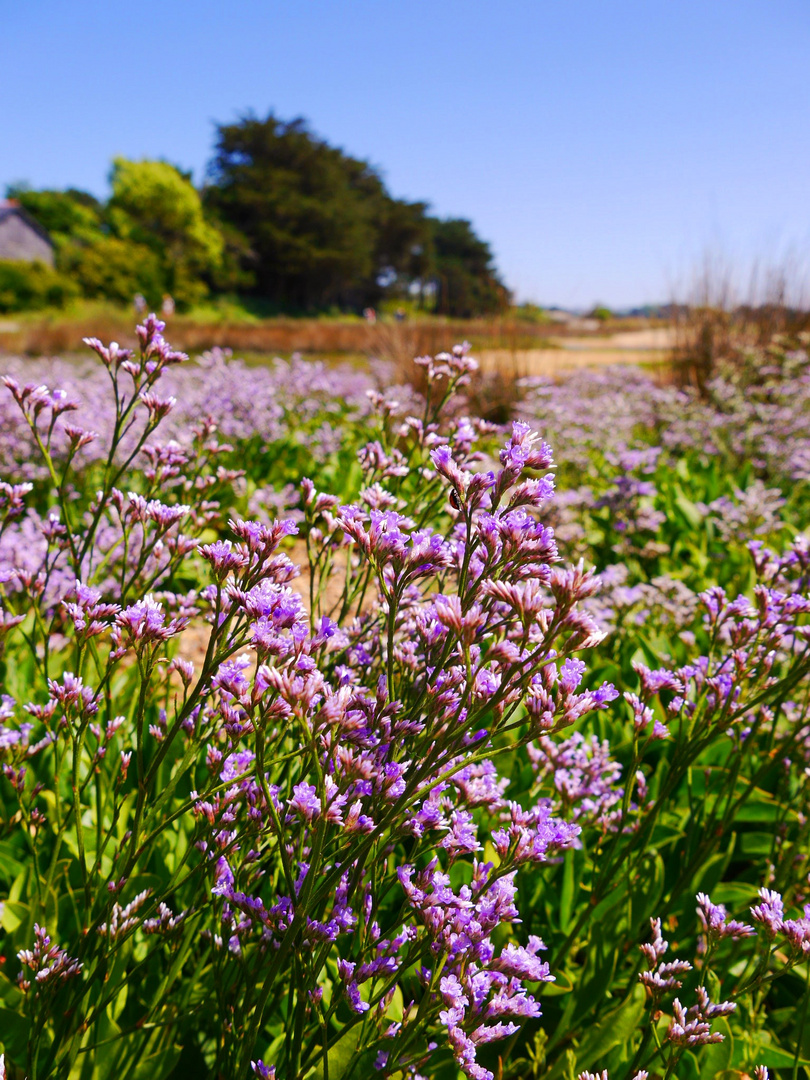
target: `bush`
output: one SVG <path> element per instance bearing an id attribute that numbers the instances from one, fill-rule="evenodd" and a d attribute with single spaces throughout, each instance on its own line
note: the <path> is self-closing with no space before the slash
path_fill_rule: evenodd
<path id="1" fill-rule="evenodd" d="M 112 237 L 105 237 L 88 246 L 71 245 L 63 251 L 63 263 L 86 297 L 93 299 L 105 299 L 130 306 L 136 294 L 141 293 L 152 306 L 158 305 L 165 290 L 164 275 L 160 260 L 151 248 L 145 245 Z"/>
<path id="2" fill-rule="evenodd" d="M 0 260 L 0 313 L 10 313 L 52 307 L 63 308 L 79 294 L 75 284 L 70 278 L 55 271 L 41 262 L 28 263 L 8 260 Z"/>

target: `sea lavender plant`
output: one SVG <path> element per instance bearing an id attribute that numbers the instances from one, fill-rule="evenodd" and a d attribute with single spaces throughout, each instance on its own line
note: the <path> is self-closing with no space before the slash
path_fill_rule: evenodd
<path id="1" fill-rule="evenodd" d="M 288 1077 L 304 1076 L 350 1040 L 354 1056 L 391 1072 L 420 1068 L 439 1044 L 474 1078 L 492 1074 L 477 1062 L 478 1047 L 515 1034 L 516 1022 L 541 1013 L 526 985 L 551 979 L 538 938 L 495 948 L 492 934 L 516 924 L 516 869 L 545 862 L 573 843 L 579 830 L 540 807 L 505 803 L 503 782 L 487 767 L 500 737 L 527 741 L 611 700 L 612 687 L 579 694 L 566 657 L 599 638 L 576 604 L 593 589 L 587 572 L 560 570 L 553 536 L 531 512 L 552 494 L 550 449 L 517 423 L 494 471 L 472 473 L 474 430 L 468 423 L 441 434 L 439 413 L 473 366 L 463 350 L 425 362 L 429 387 L 440 390 L 398 449 L 374 441 L 360 455 L 370 488 L 361 504 L 341 506 L 305 487 L 314 588 L 326 553 L 345 550 L 341 612 L 335 621 L 288 587 L 297 572 L 282 547 L 297 525 L 230 519 L 230 538 L 201 542 L 220 519 L 212 493 L 239 475 L 206 472 L 218 449 L 204 430 L 194 466 L 179 448 L 161 456 L 150 437 L 174 406 L 155 389 L 168 366 L 181 362 L 153 317 L 138 329 L 139 353 L 88 341 L 110 376 L 114 418 L 100 486 L 85 507 L 72 478 L 85 440 L 61 421 L 72 404 L 61 392 L 7 382 L 51 478 L 59 510 L 38 526 L 43 540 L 31 566 L 8 565 L 5 600 L 35 661 L 24 710 L 33 720 L 14 726 L 15 702 L 6 701 L 5 772 L 38 872 L 27 911 L 64 929 L 77 955 L 51 944 L 44 928 L 19 958 L 36 976 L 24 979 L 28 1075 L 67 1075 L 78 1056 L 98 1053 L 109 1017 L 137 1020 L 137 1031 L 109 1050 L 111 1067 L 128 1071 L 133 1047 L 165 1055 L 196 1012 L 193 981 L 183 1011 L 169 1023 L 165 1014 L 186 965 L 213 973 L 219 1003 L 211 1048 L 217 1067 L 238 1075 L 272 1052 Z M 202 654 L 185 660 L 176 652 L 185 631 L 199 619 L 210 626 Z M 128 1004 L 127 987 L 135 970 L 154 971 L 159 984 Z M 443 530 L 427 524 L 425 510 L 450 499 Z M 147 463 L 133 491 L 119 488 L 140 455 Z M 191 561 L 200 586 L 180 594 L 175 587 Z M 55 918 L 45 899 L 55 890 L 70 902 Z M 266 1046 L 274 1016 L 287 1016 L 284 1035 Z M 409 476 L 418 475 L 422 501 L 407 502 Z M 480 859 L 486 829 L 491 830 L 494 858 Z M 61 458 L 52 450 L 62 437 L 73 443 Z M 25 491 L 9 495 L 15 517 Z M 195 1026 L 208 1038 L 205 1016 Z"/>
<path id="2" fill-rule="evenodd" d="M 464 415 L 463 391 L 475 368 L 467 348 L 423 359 L 425 397 L 371 393 L 357 452 L 355 500 L 323 490 L 323 470 L 304 480 L 295 517 L 273 519 L 271 484 L 289 507 L 288 475 L 262 474 L 248 452 L 261 428 L 234 428 L 233 409 L 159 442 L 179 408 L 165 388 L 184 359 L 166 344 L 160 322 L 151 316 L 139 329 L 137 353 L 91 341 L 109 385 L 109 414 L 94 400 L 92 440 L 69 394 L 10 381 L 25 443 L 41 462 L 2 488 L 2 812 L 3 930 L 20 980 L 0 975 L 0 998 L 20 1019 L 9 1030 L 5 1054 L 27 1077 L 257 1076 L 284 1078 L 558 1076 L 593 1067 L 643 1077 L 649 1040 L 661 1035 L 629 957 L 654 909 L 679 917 L 698 880 L 700 923 L 692 938 L 698 984 L 670 1007 L 667 1069 L 715 1067 L 716 980 L 737 978 L 731 997 L 752 1031 L 743 1062 L 756 1061 L 764 1016 L 778 987 L 803 979 L 804 921 L 784 919 L 785 895 L 798 904 L 808 869 L 800 855 L 808 816 L 787 813 L 803 782 L 783 761 L 801 757 L 807 742 L 807 562 L 801 542 L 784 556 L 754 547 L 755 591 L 733 600 L 713 586 L 674 625 L 693 627 L 688 663 L 634 656 L 602 681 L 589 676 L 579 654 L 600 645 L 604 634 L 589 610 L 600 580 L 584 563 L 565 564 L 545 516 L 556 492 L 550 448 L 521 420 L 504 433 Z M 758 863 L 763 929 L 741 974 L 734 950 L 751 934 L 708 897 L 738 872 L 721 847 L 740 816 L 764 806 L 775 824 L 765 866 Z M 659 922 L 651 976 L 676 978 L 658 959 Z M 624 462 L 630 468 L 662 467 L 656 454 Z M 630 533 L 643 525 L 620 510 Z M 251 497 L 262 520 L 244 514 Z M 666 523 L 644 518 L 652 535 Z M 787 964 L 773 942 L 792 948 Z"/>

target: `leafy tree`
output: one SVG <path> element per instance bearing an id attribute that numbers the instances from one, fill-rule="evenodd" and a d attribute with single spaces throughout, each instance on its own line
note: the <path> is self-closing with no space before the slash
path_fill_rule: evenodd
<path id="1" fill-rule="evenodd" d="M 218 126 L 214 160 L 209 165 L 205 201 L 219 217 L 245 236 L 250 252 L 248 261 L 255 277 L 255 292 L 285 308 L 312 309 L 362 300 L 375 277 L 380 218 L 388 198 L 381 178 L 368 163 L 356 160 L 314 136 L 301 118 L 285 123 L 271 114 L 263 121 L 251 115 L 234 124 Z"/>
<path id="2" fill-rule="evenodd" d="M 208 169 L 204 200 L 216 217 L 246 239 L 240 264 L 252 274 L 255 292 L 285 309 L 322 309 L 335 304 L 358 308 L 387 296 L 402 296 L 415 291 L 422 295 L 431 281 L 442 314 L 478 314 L 501 309 L 508 296 L 496 273 L 489 246 L 477 237 L 468 221 L 441 222 L 427 216 L 427 203 L 398 200 L 390 195 L 378 171 L 366 162 L 351 157 L 312 134 L 302 118 L 285 123 L 271 114 L 264 120 L 249 115 L 234 124 L 218 126 L 215 156 Z"/>
<path id="3" fill-rule="evenodd" d="M 106 208 L 110 225 L 119 239 L 151 249 L 161 262 L 165 287 L 181 305 L 188 305 L 201 298 L 208 291 L 204 278 L 215 274 L 222 258 L 223 242 L 221 234 L 204 216 L 201 200 L 188 175 L 164 161 L 132 161 L 122 158 L 115 158 L 111 174 L 112 196 Z"/>
<path id="4" fill-rule="evenodd" d="M 72 244 L 60 258 L 61 264 L 81 289 L 84 296 L 93 299 L 105 299 L 122 304 L 130 304 L 136 294 L 141 293 L 152 307 L 157 307 L 166 288 L 165 269 L 161 259 L 152 248 L 144 244 L 127 241 L 111 236 L 103 236 L 97 242 L 84 246 Z"/>
<path id="5" fill-rule="evenodd" d="M 432 219 L 433 261 L 433 275 L 436 291 L 436 313 L 457 317 L 470 317 L 504 310 L 509 304 L 509 293 L 497 274 L 490 246 L 476 235 L 469 221 L 462 219 Z"/>
<path id="6" fill-rule="evenodd" d="M 375 259 L 377 269 L 376 284 L 378 294 L 383 292 L 390 296 L 404 296 L 416 285 L 421 286 L 430 275 L 433 262 L 432 224 L 426 214 L 428 204 L 421 202 L 411 203 L 387 197 L 381 208 L 381 213 L 378 223 L 378 235 Z M 369 299 L 372 303 L 377 297 L 370 295 Z"/>
<path id="7" fill-rule="evenodd" d="M 13 280 L 24 307 L 63 306 L 64 302 L 78 293 L 92 299 L 105 299 L 128 305 L 136 293 L 142 293 L 152 305 L 157 305 L 167 288 L 164 260 L 148 245 L 111 235 L 106 206 L 92 195 L 75 189 L 33 191 L 26 184 L 7 188 L 7 197 L 16 199 L 48 232 L 55 244 L 57 269 L 62 272 L 61 282 L 68 280 L 68 289 L 63 289 L 39 276 L 32 279 L 6 274 L 8 295 Z"/>
<path id="8" fill-rule="evenodd" d="M 170 292 L 182 309 L 200 300 L 208 292 L 251 294 L 264 305 L 286 312 L 322 310 L 337 306 L 358 310 L 382 300 L 430 302 L 440 314 L 466 317 L 501 310 L 509 296 L 498 276 L 489 245 L 477 236 L 468 220 L 430 218 L 427 203 L 393 198 L 377 169 L 316 137 L 301 118 L 286 123 L 271 114 L 262 120 L 250 115 L 233 124 L 218 126 L 215 151 L 202 194 L 193 187 L 191 175 L 164 161 L 114 159 L 110 179 L 113 193 L 106 204 L 76 189 L 34 191 L 22 184 L 7 189 L 50 233 L 57 248 L 57 264 L 86 295 L 128 304 L 139 291 L 154 305 L 164 292 Z"/>

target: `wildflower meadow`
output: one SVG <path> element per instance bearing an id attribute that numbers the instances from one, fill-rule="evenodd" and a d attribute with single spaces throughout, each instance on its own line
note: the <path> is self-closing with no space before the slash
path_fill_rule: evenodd
<path id="1" fill-rule="evenodd" d="M 416 360 L 409 382 L 384 365 L 345 369 L 302 360 L 248 367 L 218 349 L 194 361 L 173 350 L 153 315 L 140 324 L 134 351 L 88 338 L 86 362 L 9 359 L 0 409 L 0 675 L 0 1037 L 8 1080 L 215 1080 L 460 1080 L 698 1080 L 809 1076 L 810 833 L 810 360 L 804 340 L 779 339 L 714 374 L 701 392 L 658 383 L 636 368 L 581 371 L 563 380 L 525 380 L 505 426 L 469 415 L 476 365 L 467 347 Z"/>

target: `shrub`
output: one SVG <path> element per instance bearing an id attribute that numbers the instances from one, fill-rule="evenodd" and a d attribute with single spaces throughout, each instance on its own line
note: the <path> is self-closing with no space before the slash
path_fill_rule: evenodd
<path id="1" fill-rule="evenodd" d="M 67 303 L 78 295 L 78 290 L 70 278 L 56 272 L 41 262 L 28 263 L 8 260 L 0 260 L 0 312 L 7 313 L 50 307 L 64 308 Z"/>
<path id="2" fill-rule="evenodd" d="M 141 293 L 153 306 L 159 302 L 165 290 L 162 269 L 158 258 L 149 247 L 111 237 L 104 237 L 87 246 L 71 245 L 63 251 L 63 265 L 79 286 L 83 295 L 92 299 L 103 299 L 130 306 L 136 294 Z"/>

